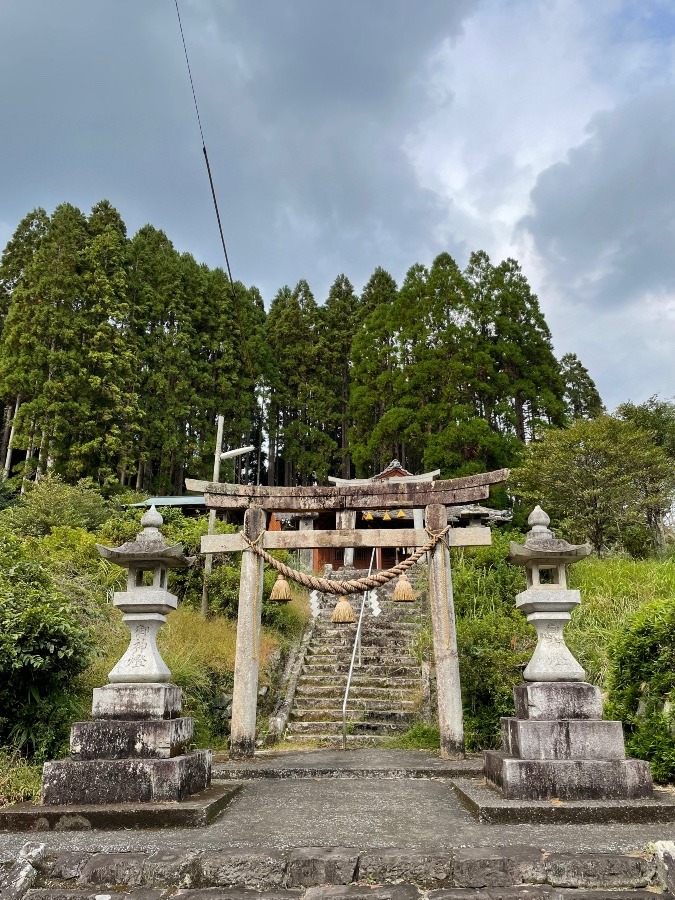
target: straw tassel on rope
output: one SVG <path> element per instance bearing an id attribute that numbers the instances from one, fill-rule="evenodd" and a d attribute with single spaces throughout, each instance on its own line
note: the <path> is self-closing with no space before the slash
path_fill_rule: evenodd
<path id="1" fill-rule="evenodd" d="M 393 593 L 392 599 L 395 601 L 404 602 L 414 602 L 416 598 L 413 588 L 406 574 L 402 573 L 399 577 Z"/>
<path id="2" fill-rule="evenodd" d="M 345 595 L 340 596 L 334 608 L 331 620 L 333 624 L 348 624 L 356 622 L 356 617 L 351 604 L 347 596 Z"/>
<path id="3" fill-rule="evenodd" d="M 289 585 L 285 577 L 281 572 L 277 576 L 275 583 L 270 594 L 269 600 L 271 601 L 285 603 L 291 601 L 292 597 Z"/>

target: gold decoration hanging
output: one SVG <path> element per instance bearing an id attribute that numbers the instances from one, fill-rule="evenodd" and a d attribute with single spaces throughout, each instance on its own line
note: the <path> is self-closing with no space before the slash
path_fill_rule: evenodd
<path id="1" fill-rule="evenodd" d="M 270 594 L 269 600 L 271 601 L 285 603 L 291 601 L 292 597 L 289 584 L 283 574 L 279 573 L 277 576 L 275 583 Z"/>
<path id="2" fill-rule="evenodd" d="M 391 520 L 391 516 L 388 510 L 384 512 L 383 519 L 385 521 L 389 521 Z"/>
<path id="3" fill-rule="evenodd" d="M 335 624 L 347 624 L 354 623 L 356 619 L 355 613 L 347 596 L 343 594 L 338 600 L 334 608 L 331 621 Z"/>
<path id="4" fill-rule="evenodd" d="M 363 519 L 367 521 L 372 521 L 373 519 L 373 514 L 369 511 L 365 513 L 364 512 Z"/>
<path id="5" fill-rule="evenodd" d="M 405 513 L 403 509 L 400 509 L 397 514 L 397 518 L 405 518 Z"/>
<path id="6" fill-rule="evenodd" d="M 405 573 L 400 575 L 393 593 L 393 600 L 401 602 L 413 602 L 416 598 L 413 588 Z"/>

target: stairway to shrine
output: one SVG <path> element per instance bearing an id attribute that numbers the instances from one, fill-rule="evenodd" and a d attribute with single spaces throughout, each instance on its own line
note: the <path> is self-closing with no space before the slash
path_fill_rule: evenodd
<path id="1" fill-rule="evenodd" d="M 354 667 L 347 709 L 348 743 L 356 747 L 379 744 L 397 733 L 406 732 L 421 713 L 423 688 L 420 663 L 414 654 L 413 639 L 419 627 L 422 613 L 420 601 L 408 604 L 390 600 L 392 585 L 386 593 L 378 589 L 381 612 L 375 617 L 367 603 L 361 631 L 362 665 Z M 319 615 L 298 682 L 285 740 L 296 742 L 340 743 L 342 739 L 342 706 L 357 625 L 337 625 L 330 622 L 335 599 L 328 598 Z M 361 594 L 351 598 L 357 616 L 360 608 Z"/>

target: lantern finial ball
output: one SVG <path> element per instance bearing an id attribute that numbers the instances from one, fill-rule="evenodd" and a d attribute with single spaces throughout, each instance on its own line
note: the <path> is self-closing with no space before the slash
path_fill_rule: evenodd
<path id="1" fill-rule="evenodd" d="M 163 523 L 163 518 L 154 505 L 152 505 L 150 509 L 143 514 L 140 524 L 144 528 L 159 528 Z"/>

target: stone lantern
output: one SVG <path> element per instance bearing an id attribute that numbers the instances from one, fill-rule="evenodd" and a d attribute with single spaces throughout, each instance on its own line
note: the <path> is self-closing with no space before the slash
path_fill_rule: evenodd
<path id="1" fill-rule="evenodd" d="M 538 505 L 527 519 L 531 529 L 524 545 L 511 543 L 509 561 L 526 569 L 527 589 L 516 596 L 516 605 L 526 616 L 537 632 L 537 643 L 533 656 L 524 672 L 524 679 L 531 682 L 584 681 L 585 672 L 565 643 L 563 628 L 570 619 L 572 610 L 581 602 L 580 591 L 567 588 L 566 566 L 587 557 L 591 551 L 590 545 L 571 545 L 564 540 L 556 539 L 548 527 L 551 519 Z"/>
<path id="2" fill-rule="evenodd" d="M 182 690 L 170 682 L 171 673 L 157 649 L 156 637 L 167 616 L 177 605 L 177 597 L 167 590 L 168 568 L 190 566 L 194 559 L 184 556 L 182 544 L 167 546 L 159 529 L 164 521 L 154 506 L 141 518 L 142 530 L 136 538 L 118 548 L 97 547 L 100 556 L 128 569 L 127 590 L 115 592 L 113 603 L 124 613 L 123 619 L 132 632 L 129 647 L 109 674 L 109 684 L 93 691 L 92 720 L 73 724 L 71 731 L 70 759 L 46 763 L 43 772 L 43 803 L 48 804 L 91 804 L 137 802 L 176 801 L 203 790 L 210 784 L 211 752 L 207 750 L 186 751 L 194 735 L 194 719 L 181 716 Z"/>
<path id="3" fill-rule="evenodd" d="M 194 558 L 184 557 L 182 543 L 167 547 L 159 528 L 164 521 L 153 505 L 141 518 L 143 529 L 136 538 L 115 549 L 97 545 L 98 552 L 103 558 L 127 568 L 127 590 L 114 593 L 113 604 L 124 613 L 123 620 L 130 628 L 131 638 L 128 649 L 109 674 L 109 681 L 114 684 L 169 683 L 171 675 L 156 646 L 157 633 L 166 621 L 166 616 L 177 607 L 177 597 L 167 590 L 167 576 L 169 568 L 183 567 L 193 564 Z"/>
<path id="4" fill-rule="evenodd" d="M 515 716 L 501 718 L 502 751 L 485 751 L 485 775 L 488 782 L 510 800 L 625 800 L 652 796 L 653 788 L 648 762 L 625 758 L 622 722 L 602 720 L 602 699 L 598 688 L 584 681 L 585 673 L 564 642 L 563 628 L 581 599 L 579 591 L 567 588 L 567 566 L 587 556 L 591 549 L 586 545 L 572 545 L 555 537 L 549 529 L 549 517 L 538 505 L 528 519 L 531 529 L 524 544 L 510 544 L 509 562 L 526 567 L 527 589 L 516 596 L 516 604 L 537 631 L 537 646 L 524 673 L 525 683 L 514 687 Z"/>

